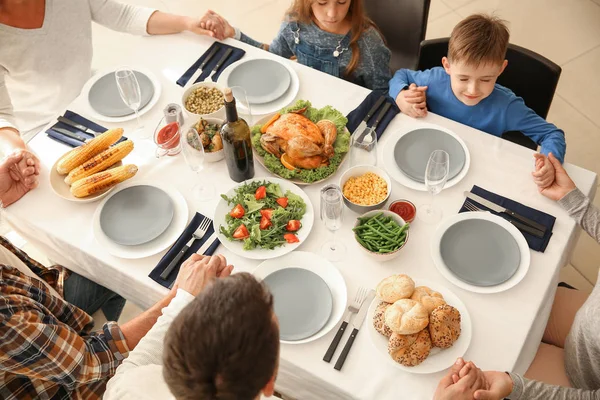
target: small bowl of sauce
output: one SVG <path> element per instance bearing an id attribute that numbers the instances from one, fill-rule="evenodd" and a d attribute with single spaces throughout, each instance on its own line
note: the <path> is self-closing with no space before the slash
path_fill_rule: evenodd
<path id="1" fill-rule="evenodd" d="M 416 213 L 416 209 L 415 205 L 411 202 L 407 200 L 396 200 L 390 204 L 389 209 L 390 211 L 395 213 L 407 222 L 411 223 L 415 219 Z"/>

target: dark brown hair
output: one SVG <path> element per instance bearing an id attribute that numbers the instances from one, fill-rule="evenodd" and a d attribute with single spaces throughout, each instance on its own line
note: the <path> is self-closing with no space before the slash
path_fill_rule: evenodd
<path id="1" fill-rule="evenodd" d="M 510 34 L 505 21 L 497 17 L 483 14 L 475 14 L 464 19 L 455 26 L 450 37 L 448 52 L 448 57 L 451 62 L 462 62 L 468 65 L 478 66 L 481 64 L 502 64 L 505 59 Z"/>
<path id="2" fill-rule="evenodd" d="M 163 374 L 166 382 L 174 396 L 180 400 L 253 400 L 271 379 L 276 370 L 279 354 L 279 329 L 273 313 L 273 298 L 267 288 L 249 273 L 238 273 L 229 277 L 217 280 L 208 287 L 175 318 L 166 335 L 163 359 L 164 363 Z"/>
<path id="3" fill-rule="evenodd" d="M 352 57 L 344 73 L 345 77 L 350 77 L 352 73 L 356 70 L 360 61 L 360 52 L 358 42 L 363 33 L 371 27 L 375 28 L 383 39 L 383 36 L 375 24 L 366 14 L 364 10 L 363 0 L 346 0 L 351 2 L 348 13 L 351 19 L 351 35 L 350 48 L 352 51 Z M 315 0 L 294 0 L 287 14 L 290 19 L 306 24 L 312 22 L 314 17 L 311 7 Z"/>

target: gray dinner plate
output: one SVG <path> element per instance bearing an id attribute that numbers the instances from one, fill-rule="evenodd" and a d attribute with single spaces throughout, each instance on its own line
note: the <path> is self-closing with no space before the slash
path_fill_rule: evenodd
<path id="1" fill-rule="evenodd" d="M 330 289 L 323 279 L 316 274 L 305 269 L 292 267 L 276 271 L 264 278 L 264 282 L 269 288 L 274 298 L 274 311 L 279 320 L 280 332 L 280 340 L 295 341 L 305 339 L 319 332 L 327 324 L 333 309 L 333 299 Z"/>
<path id="2" fill-rule="evenodd" d="M 450 162 L 448 180 L 452 179 L 458 175 L 464 167 L 466 160 L 466 155 L 464 149 L 458 140 L 451 135 L 443 131 L 430 128 L 422 128 L 410 132 L 401 137 L 395 145 L 394 156 L 396 163 L 402 172 L 412 180 L 423 183 L 425 180 L 425 174 L 427 163 L 432 152 L 436 150 L 443 150 L 448 153 Z"/>
<path id="3" fill-rule="evenodd" d="M 121 117 L 130 115 L 135 112 L 124 103 L 119 93 L 114 72 L 112 72 L 103 76 L 94 83 L 90 89 L 88 96 L 89 103 L 94 110 L 103 116 L 112 117 Z M 154 94 L 154 87 L 149 77 L 139 71 L 134 71 L 140 87 L 141 101 L 139 109 L 143 109 L 151 100 Z"/>
<path id="4" fill-rule="evenodd" d="M 106 201 L 100 213 L 100 226 L 105 235 L 115 243 L 132 246 L 149 242 L 162 234 L 171 224 L 174 214 L 174 205 L 169 195 L 162 190 L 153 186 L 141 185 L 127 188 L 120 191 Z"/>
<path id="5" fill-rule="evenodd" d="M 227 78 L 227 86 L 240 86 L 244 88 L 248 102 L 252 104 L 264 104 L 275 100 L 282 96 L 288 89 L 291 83 L 291 77 L 289 72 L 285 66 L 273 60 L 263 59 L 255 59 L 236 65 Z"/>
<path id="6" fill-rule="evenodd" d="M 494 286 L 507 281 L 515 274 L 518 269 L 521 259 L 520 249 L 514 237 L 503 227 L 493 222 L 479 219 L 469 219 L 460 221 L 449 227 L 443 235 L 440 244 L 441 257 L 449 270 L 460 280 L 478 286 Z"/>

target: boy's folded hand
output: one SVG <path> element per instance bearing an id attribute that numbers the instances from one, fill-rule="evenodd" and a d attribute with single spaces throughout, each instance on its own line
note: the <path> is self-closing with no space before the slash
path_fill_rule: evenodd
<path id="1" fill-rule="evenodd" d="M 396 99 L 396 103 L 402 112 L 414 118 L 424 117 L 427 115 L 426 94 L 427 86 L 418 87 L 417 85 L 413 83 L 406 89 L 400 92 Z"/>
<path id="2" fill-rule="evenodd" d="M 535 160 L 535 170 L 532 174 L 535 183 L 540 189 L 544 189 L 552 185 L 555 179 L 555 171 L 554 167 L 550 161 L 545 155 L 538 153 L 534 154 Z"/>

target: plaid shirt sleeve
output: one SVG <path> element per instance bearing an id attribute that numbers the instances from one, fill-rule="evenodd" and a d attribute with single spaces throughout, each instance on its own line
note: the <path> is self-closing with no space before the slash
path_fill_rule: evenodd
<path id="1" fill-rule="evenodd" d="M 105 387 L 97 383 L 112 376 L 120 363 L 128 354 L 129 350 L 122 332 L 115 322 L 108 322 L 100 332 L 88 333 L 93 323 L 91 317 L 80 309 L 53 295 L 43 283 L 34 278 L 24 275 L 14 268 L 0 264 L 0 381 L 4 381 L 0 396 L 9 393 L 16 398 L 23 398 L 23 378 L 28 379 L 29 394 L 33 396 L 41 394 L 40 389 L 51 397 L 63 393 L 79 393 L 86 392 L 91 396 L 85 398 L 100 397 L 101 393 L 90 393 L 90 387 Z"/>

